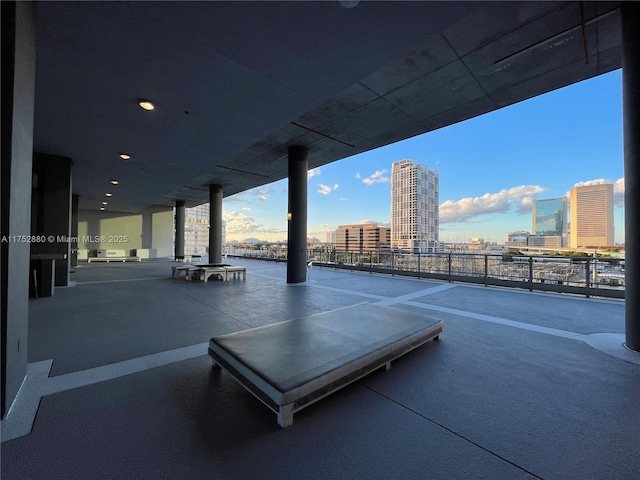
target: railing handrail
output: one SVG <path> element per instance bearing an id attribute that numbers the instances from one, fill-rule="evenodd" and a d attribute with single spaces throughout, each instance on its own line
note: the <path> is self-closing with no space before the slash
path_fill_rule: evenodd
<path id="1" fill-rule="evenodd" d="M 623 259 L 601 257 L 575 256 L 532 255 L 520 254 L 516 255 L 482 252 L 440 252 L 415 254 L 391 252 L 369 252 L 363 253 L 311 250 L 308 254 L 308 260 L 319 266 L 405 276 L 482 284 L 486 286 L 493 285 L 548 291 L 614 298 L 624 298 L 624 280 Z M 286 261 L 286 249 L 280 249 L 279 255 L 270 255 L 264 251 L 256 251 L 257 255 L 228 255 L 276 261 Z"/>

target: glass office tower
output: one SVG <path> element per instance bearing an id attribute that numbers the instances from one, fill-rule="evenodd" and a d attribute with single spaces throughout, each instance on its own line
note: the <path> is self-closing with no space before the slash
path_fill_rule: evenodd
<path id="1" fill-rule="evenodd" d="M 559 198 L 545 199 L 540 200 L 534 199 L 532 202 L 532 235 L 539 237 L 554 237 L 549 239 L 549 245 L 560 246 L 567 246 L 567 198 L 563 196 Z"/>

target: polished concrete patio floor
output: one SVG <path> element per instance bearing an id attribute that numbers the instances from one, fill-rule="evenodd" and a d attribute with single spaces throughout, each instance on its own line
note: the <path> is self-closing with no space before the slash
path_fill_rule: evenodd
<path id="1" fill-rule="evenodd" d="M 623 350 L 624 302 L 359 273 L 313 267 L 308 284 L 286 285 L 286 264 L 234 259 L 232 263 L 247 266 L 247 280 L 202 283 L 170 278 L 172 262 L 155 261 L 136 264 L 81 264 L 76 270 L 74 288 L 57 288 L 53 297 L 30 301 L 29 374 L 16 404 L 2 425 L 1 479 L 343 479 L 512 479 L 516 478 L 575 479 L 639 478 L 640 460 L 640 355 Z M 391 370 L 374 373 L 298 413 L 291 428 L 280 430 L 272 413 L 223 371 L 213 370 L 206 350 L 209 337 L 344 307 L 364 302 L 392 306 L 443 319 L 446 327 L 440 342 L 430 342 L 393 363 Z"/>

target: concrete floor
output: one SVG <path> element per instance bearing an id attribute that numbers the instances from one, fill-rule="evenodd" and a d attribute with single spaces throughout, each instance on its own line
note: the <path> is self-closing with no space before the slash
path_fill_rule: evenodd
<path id="1" fill-rule="evenodd" d="M 75 269 L 76 288 L 58 288 L 53 297 L 30 301 L 29 374 L 19 400 L 2 426 L 1 479 L 234 479 L 512 479 L 516 478 L 579 479 L 637 478 L 640 471 L 640 356 L 620 347 L 624 325 L 624 302 L 549 294 L 313 268 L 307 285 L 286 285 L 286 264 L 234 259 L 232 263 L 247 266 L 247 281 L 199 283 L 170 278 L 170 262 L 159 261 L 136 264 L 84 264 Z M 445 331 L 440 342 L 430 342 L 393 363 L 391 370 L 372 374 L 296 414 L 293 426 L 283 431 L 277 426 L 275 415 L 222 371 L 212 369 L 205 345 L 212 336 L 362 303 L 379 303 L 444 319 Z"/>

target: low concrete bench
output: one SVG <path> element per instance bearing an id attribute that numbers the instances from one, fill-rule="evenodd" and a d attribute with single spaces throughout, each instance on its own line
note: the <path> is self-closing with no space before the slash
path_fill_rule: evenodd
<path id="1" fill-rule="evenodd" d="M 432 339 L 438 339 L 444 328 L 443 322 L 430 317 L 398 309 L 367 304 L 361 304 L 297 320 L 292 320 L 212 338 L 209 343 L 209 353 L 214 361 L 214 367 L 222 367 L 244 387 L 277 414 L 277 422 L 283 429 L 293 424 L 293 414 L 316 401 L 382 367 L 389 369 L 392 361 Z"/>
<path id="2" fill-rule="evenodd" d="M 224 281 L 227 281 L 231 278 L 235 278 L 241 275 L 243 280 L 246 280 L 246 268 L 241 266 L 234 266 L 227 264 L 217 263 L 215 264 L 192 265 L 184 266 L 173 266 L 172 269 L 175 276 L 175 272 L 184 270 L 186 273 L 185 275 L 187 280 L 192 280 L 196 279 L 207 283 L 209 278 L 214 275 Z"/>
<path id="3" fill-rule="evenodd" d="M 189 278 L 190 274 L 195 270 L 198 270 L 199 267 L 191 265 L 185 265 L 183 266 L 172 266 L 172 278 L 179 278 L 181 274 L 184 274 L 185 278 Z"/>
<path id="4" fill-rule="evenodd" d="M 200 266 L 190 272 L 191 278 L 192 279 L 196 278 L 203 282 L 207 283 L 209 278 L 214 275 L 220 278 L 224 281 L 228 280 L 226 267 L 220 266 Z M 190 279 L 189 277 L 186 279 Z"/>
<path id="5" fill-rule="evenodd" d="M 236 274 L 239 278 L 241 274 L 243 280 L 246 280 L 246 268 L 241 266 L 234 266 L 228 265 L 230 266 L 226 266 L 222 267 L 227 271 L 227 279 L 229 279 L 231 274 L 234 278 L 236 278 Z"/>

